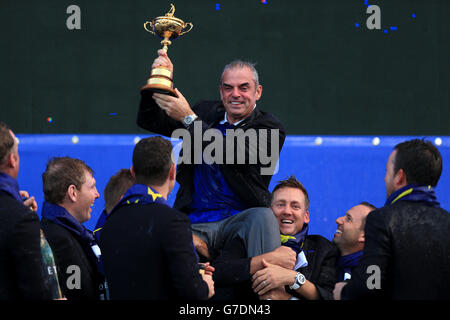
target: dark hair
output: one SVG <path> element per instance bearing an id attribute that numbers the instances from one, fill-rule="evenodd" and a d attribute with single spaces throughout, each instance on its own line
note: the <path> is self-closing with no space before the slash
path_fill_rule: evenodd
<path id="1" fill-rule="evenodd" d="M 372 210 L 372 211 L 378 209 L 375 206 L 370 203 L 366 201 L 362 201 L 364 202 L 359 203 L 359 205 L 363 205 L 367 207 Z"/>
<path id="2" fill-rule="evenodd" d="M 110 178 L 104 190 L 104 194 L 105 206 L 106 212 L 110 212 L 129 188 L 134 184 L 135 184 L 135 180 L 131 173 L 129 169 L 120 169 L 117 173 Z"/>
<path id="3" fill-rule="evenodd" d="M 398 170 L 403 169 L 406 175 L 407 184 L 430 185 L 434 187 L 437 185 L 442 171 L 442 158 L 440 153 L 436 147 L 429 141 L 426 141 L 422 139 L 414 139 L 397 144 L 394 149 L 397 151 L 394 162 L 394 174 L 398 172 Z"/>
<path id="4" fill-rule="evenodd" d="M 271 199 L 271 201 L 273 201 L 273 197 L 276 191 L 283 188 L 293 188 L 300 189 L 303 193 L 305 196 L 305 209 L 307 210 L 309 207 L 309 203 L 310 203 L 308 194 L 305 187 L 303 185 L 300 181 L 298 181 L 294 175 L 292 175 L 286 180 L 284 180 L 278 181 L 278 183 L 274 188 L 272 192 Z"/>
<path id="5" fill-rule="evenodd" d="M 43 189 L 45 201 L 55 204 L 59 204 L 63 201 L 68 189 L 70 185 L 74 185 L 79 191 L 85 180 L 85 173 L 86 171 L 93 175 L 93 170 L 83 161 L 78 159 L 67 157 L 53 157 L 48 161 L 45 172 L 42 174 L 43 184 Z"/>
<path id="6" fill-rule="evenodd" d="M 358 204 L 361 205 L 365 206 L 370 209 L 371 209 L 371 211 L 378 209 L 375 206 L 368 202 L 364 201 Z M 364 216 L 361 221 L 361 225 L 360 229 L 363 230 L 364 230 L 365 226 L 365 224 L 367 216 Z"/>
<path id="7" fill-rule="evenodd" d="M 151 137 L 140 140 L 136 145 L 134 149 L 132 161 L 137 183 L 141 184 L 158 186 L 163 184 L 167 180 L 170 168 L 173 164 L 172 159 L 172 146 L 171 142 L 161 137 L 157 136 L 158 137 Z"/>
<path id="8" fill-rule="evenodd" d="M 0 121 L 0 166 L 2 166 L 7 156 L 11 153 L 15 143 L 13 136 L 11 135 L 10 128 L 4 123 Z"/>

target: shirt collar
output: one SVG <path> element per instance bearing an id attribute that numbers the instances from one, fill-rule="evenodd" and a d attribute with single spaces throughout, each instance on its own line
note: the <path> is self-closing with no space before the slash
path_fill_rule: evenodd
<path id="1" fill-rule="evenodd" d="M 223 123 L 228 122 L 227 119 L 227 113 L 225 110 L 224 119 L 225 120 L 220 121 L 220 124 L 225 124 Z M 234 123 L 233 125 L 236 126 L 244 120 L 246 120 L 244 119 L 246 118 L 242 119 Z M 256 104 L 255 104 L 252 110 L 252 113 L 253 111 L 256 107 Z"/>

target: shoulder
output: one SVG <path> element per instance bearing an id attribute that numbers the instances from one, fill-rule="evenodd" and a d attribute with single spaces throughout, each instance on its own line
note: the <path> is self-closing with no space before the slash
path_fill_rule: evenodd
<path id="1" fill-rule="evenodd" d="M 370 228 L 376 228 L 375 232 L 378 232 L 380 228 L 395 232 L 401 229 L 403 230 L 408 227 L 415 228 L 417 221 L 421 221 L 421 225 L 435 228 L 435 230 L 447 230 L 450 225 L 450 214 L 442 208 L 429 206 L 424 204 L 410 201 L 399 201 L 393 204 L 385 206 L 372 212 L 368 215 L 366 225 Z"/>
<path id="2" fill-rule="evenodd" d="M 74 238 L 70 231 L 63 227 L 45 218 L 42 218 L 41 222 L 41 226 L 47 240 L 52 243 L 55 244 L 55 242 L 65 241 L 70 240 L 71 242 Z"/>
<path id="3" fill-rule="evenodd" d="M 20 224 L 24 225 L 25 224 L 30 226 L 34 224 L 39 225 L 39 218 L 36 213 L 32 211 L 21 203 L 16 200 L 8 195 L 2 194 L 4 195 L 0 195 L 0 224 L 3 226 L 8 226 L 8 230 L 13 230 L 11 227 Z"/>
<path id="4" fill-rule="evenodd" d="M 305 242 L 305 246 L 307 245 L 311 247 L 312 248 L 320 248 L 329 249 L 331 250 L 337 247 L 331 242 L 331 241 L 324 237 L 320 235 L 316 234 L 312 234 L 307 236 Z"/>
<path id="5" fill-rule="evenodd" d="M 305 250 L 310 250 L 319 251 L 323 253 L 338 254 L 338 250 L 336 246 L 330 241 L 324 237 L 320 235 L 309 235 L 306 237 L 305 244 Z"/>
<path id="6" fill-rule="evenodd" d="M 37 216 L 35 213 L 12 197 L 6 194 L 0 194 L 0 204 L 1 202 L 0 210 L 2 211 L 2 215 L 9 216 L 18 220 L 23 217 L 33 216 Z"/>
<path id="7" fill-rule="evenodd" d="M 270 125 L 275 128 L 279 128 L 280 130 L 285 131 L 283 126 L 281 122 L 273 113 L 267 112 L 262 110 L 257 107 L 255 110 L 256 113 L 255 118 L 255 122 L 259 123 L 262 122 L 267 124 Z"/>
<path id="8" fill-rule="evenodd" d="M 225 110 L 225 109 L 221 101 L 204 100 L 199 102 L 193 106 L 193 110 L 199 117 L 208 122 L 211 122 L 216 120 L 224 116 Z"/>
<path id="9" fill-rule="evenodd" d="M 111 222 L 115 220 L 117 224 L 125 220 L 130 223 L 132 220 L 137 221 L 156 221 L 159 223 L 164 223 L 169 220 L 176 219 L 189 220 L 187 215 L 165 204 L 161 203 L 152 203 L 150 204 L 140 205 L 136 204 L 123 206 L 117 209 L 112 211 L 109 215 L 106 221 L 105 226 Z"/>

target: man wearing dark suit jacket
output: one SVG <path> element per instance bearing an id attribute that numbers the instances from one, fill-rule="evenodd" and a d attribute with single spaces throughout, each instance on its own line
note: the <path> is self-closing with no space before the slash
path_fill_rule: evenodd
<path id="1" fill-rule="evenodd" d="M 182 213 L 170 207 L 165 200 L 175 184 L 176 166 L 172 161 L 172 146 L 170 142 L 160 137 L 141 139 L 134 149 L 131 172 L 137 183 L 130 188 L 108 216 L 100 237 L 100 243 L 105 273 L 109 286 L 111 299 L 116 300 L 140 299 L 159 300 L 175 299 L 192 300 L 204 300 L 214 295 L 214 285 L 211 275 L 212 267 L 207 267 L 207 272 L 201 275 L 193 245 L 189 219 Z"/>
<path id="2" fill-rule="evenodd" d="M 346 282 L 337 283 L 334 292 L 334 299 L 405 299 L 409 300 L 450 299 L 450 214 L 439 206 L 434 189 L 438 182 L 442 171 L 442 158 L 437 148 L 429 141 L 415 139 L 397 144 L 387 160 L 385 181 L 387 196 L 385 206 L 370 213 L 366 219 L 364 253 L 350 280 Z"/>
<path id="3" fill-rule="evenodd" d="M 90 219 L 93 204 L 99 196 L 97 191 L 92 169 L 81 160 L 68 157 L 54 157 L 48 163 L 46 169 L 42 176 L 45 200 L 42 211 L 41 225 L 54 254 L 61 289 L 68 300 L 99 300 L 103 293 L 103 278 L 98 268 L 99 259 L 101 254 L 92 232 L 85 228 L 82 223 Z"/>
<path id="4" fill-rule="evenodd" d="M 50 294 L 45 285 L 45 276 L 42 270 L 43 262 L 40 243 L 40 228 L 38 216 L 22 203 L 17 180 L 19 169 L 19 163 L 18 144 L 14 134 L 4 123 L 0 122 L 0 300 L 6 300 L 29 299 L 34 300 L 51 298 Z"/>
<path id="5" fill-rule="evenodd" d="M 180 185 L 175 202 L 174 207 L 188 214 L 191 221 L 197 250 L 203 254 L 203 248 L 208 247 L 212 260 L 232 242 L 241 242 L 246 250 L 244 258 L 257 256 L 273 250 L 280 246 L 278 227 L 270 209 L 270 194 L 268 187 L 276 166 L 279 154 L 285 138 L 285 132 L 279 120 L 273 115 L 260 109 L 255 105 L 262 95 L 262 87 L 259 82 L 257 72 L 252 63 L 237 60 L 225 66 L 221 79 L 219 89 L 221 101 L 202 102 L 192 107 L 179 91 L 175 89 L 177 97 L 143 91 L 137 119 L 138 125 L 152 132 L 175 138 L 183 138 L 182 151 L 178 160 L 177 180 Z M 161 66 L 173 72 L 173 66 L 165 50 L 159 50 L 158 55 L 153 64 L 153 68 Z M 240 255 L 232 256 L 233 251 L 228 251 L 228 259 L 241 259 Z"/>

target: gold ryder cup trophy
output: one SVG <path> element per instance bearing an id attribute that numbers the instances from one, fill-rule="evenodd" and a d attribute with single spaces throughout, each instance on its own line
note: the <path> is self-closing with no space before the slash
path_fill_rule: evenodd
<path id="1" fill-rule="evenodd" d="M 150 21 L 145 22 L 144 25 L 145 30 L 164 39 L 160 42 L 163 46 L 163 50 L 168 51 L 168 46 L 171 45 L 171 40 L 188 33 L 193 27 L 192 23 L 186 23 L 182 20 L 174 17 L 175 8 L 173 4 L 171 4 L 171 8 L 166 15 L 157 17 Z M 166 94 L 173 96 L 177 96 L 173 88 L 172 72 L 165 67 L 159 66 L 152 69 L 151 74 L 146 84 L 141 88 L 141 92 L 145 91 L 156 92 Z M 151 28 L 147 29 L 147 24 Z"/>

